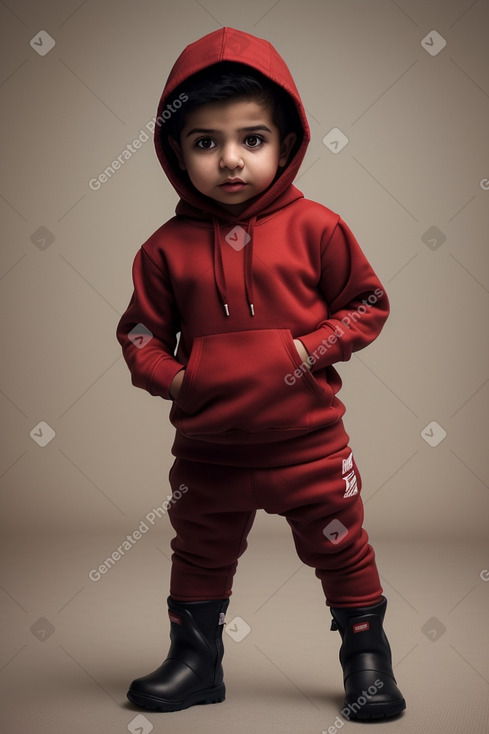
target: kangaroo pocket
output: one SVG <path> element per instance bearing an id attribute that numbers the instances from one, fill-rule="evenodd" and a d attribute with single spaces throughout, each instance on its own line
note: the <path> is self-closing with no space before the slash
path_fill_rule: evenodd
<path id="1" fill-rule="evenodd" d="M 171 408 L 170 419 L 179 431 L 190 438 L 220 443 L 258 443 L 276 441 L 300 435 L 337 420 L 337 412 L 332 406 L 334 394 L 327 382 L 324 369 L 314 376 L 303 364 L 294 344 L 290 330 L 284 329 L 246 331 L 212 335 L 195 338 L 179 395 Z"/>

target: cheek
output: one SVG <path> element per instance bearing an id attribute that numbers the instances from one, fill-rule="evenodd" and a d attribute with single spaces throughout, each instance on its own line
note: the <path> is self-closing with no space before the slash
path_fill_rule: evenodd
<path id="1" fill-rule="evenodd" d="M 196 171 L 200 172 L 204 175 L 208 175 L 208 174 L 214 167 L 213 155 L 204 155 L 195 159 L 194 160 L 194 166 Z"/>
<path id="2" fill-rule="evenodd" d="M 276 174 L 278 168 L 279 158 L 278 154 L 274 151 L 269 151 L 269 154 L 263 159 L 258 167 L 257 172 L 261 179 L 265 181 L 272 181 Z"/>
<path id="3" fill-rule="evenodd" d="M 201 159 L 197 160 L 194 159 L 190 161 L 187 167 L 187 171 L 191 179 L 199 181 L 204 180 L 208 177 L 209 173 L 209 167 L 206 161 Z"/>

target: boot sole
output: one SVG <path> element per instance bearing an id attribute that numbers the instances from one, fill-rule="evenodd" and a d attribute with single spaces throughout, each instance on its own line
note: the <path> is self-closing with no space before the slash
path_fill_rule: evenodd
<path id="1" fill-rule="evenodd" d="M 379 704 L 378 709 L 377 707 L 368 709 L 367 707 L 357 712 L 352 712 L 347 720 L 367 721 L 372 720 L 377 720 L 395 717 L 402 713 L 402 711 L 406 709 L 406 704 L 404 700 L 391 704 Z M 345 708 L 349 708 L 348 707 L 345 703 Z"/>
<path id="2" fill-rule="evenodd" d="M 187 698 L 179 701 L 173 701 L 139 693 L 129 690 L 127 696 L 130 702 L 140 707 L 150 710 L 164 712 L 169 712 L 183 710 L 195 705 L 201 705 L 219 703 L 225 700 L 225 685 L 223 684 L 212 689 L 198 692 Z"/>

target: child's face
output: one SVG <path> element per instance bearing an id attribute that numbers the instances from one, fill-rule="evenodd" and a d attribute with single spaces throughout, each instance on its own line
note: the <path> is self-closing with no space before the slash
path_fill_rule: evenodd
<path id="1" fill-rule="evenodd" d="M 275 178 L 278 168 L 285 166 L 296 137 L 294 133 L 290 133 L 281 141 L 278 127 L 273 122 L 271 108 L 249 100 L 214 102 L 204 105 L 189 113 L 178 142 L 170 137 L 169 141 L 182 169 L 186 170 L 192 183 L 198 191 L 216 201 L 231 214 L 239 214 L 247 207 L 246 202 L 268 188 Z"/>

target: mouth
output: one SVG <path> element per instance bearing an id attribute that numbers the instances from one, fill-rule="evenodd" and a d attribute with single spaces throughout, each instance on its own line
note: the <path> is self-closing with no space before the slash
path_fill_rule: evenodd
<path id="1" fill-rule="evenodd" d="M 219 188 L 227 192 L 238 192 L 243 190 L 247 185 L 245 182 L 240 179 L 228 179 L 218 186 Z"/>

